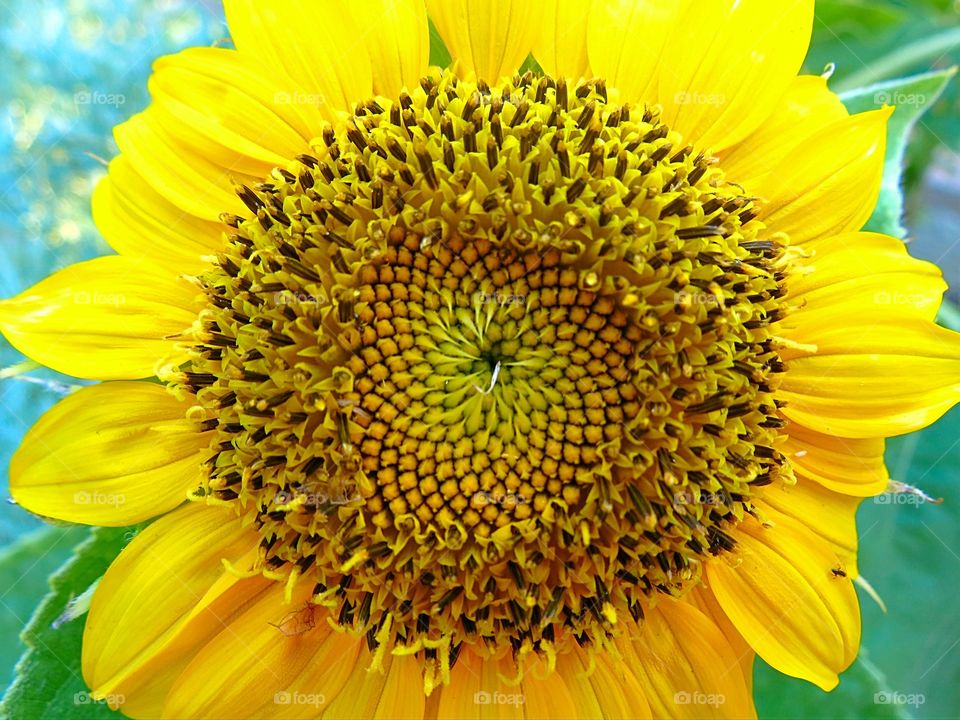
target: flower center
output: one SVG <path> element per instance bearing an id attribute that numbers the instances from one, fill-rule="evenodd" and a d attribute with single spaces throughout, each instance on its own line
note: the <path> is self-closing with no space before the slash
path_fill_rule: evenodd
<path id="1" fill-rule="evenodd" d="M 497 557 L 494 532 L 517 522 L 582 506 L 596 483 L 610 483 L 610 472 L 602 467 L 617 456 L 621 437 L 640 415 L 639 390 L 632 382 L 629 366 L 644 335 L 613 289 L 602 287 L 597 273 L 565 265 L 561 251 L 548 246 L 533 251 L 479 237 L 454 236 L 436 247 L 423 250 L 418 234 L 395 233 L 380 265 L 366 266 L 359 272 L 360 342 L 346 364 L 354 380 L 352 391 L 344 393 L 339 404 L 355 410 L 362 470 L 372 482 L 361 488 L 376 527 L 389 533 L 397 518 L 414 515 L 431 541 L 452 549 L 451 561 L 467 546 L 479 562 Z"/>
<path id="2" fill-rule="evenodd" d="M 659 121 L 656 111 L 612 103 L 601 80 L 579 84 L 529 75 L 492 87 L 433 76 L 394 103 L 380 98 L 361 104 L 341 128 L 326 128 L 315 152 L 256 187 L 239 190 L 252 215 L 224 218 L 235 229 L 218 264 L 201 278 L 210 301 L 196 332 L 195 358 L 181 382 L 195 394 L 215 439 L 199 499 L 233 504 L 258 527 L 264 572 L 282 581 L 314 583 L 313 604 L 329 607 L 340 626 L 366 635 L 375 659 L 385 652 L 421 653 L 428 688 L 445 679 L 463 643 L 554 655 L 573 642 L 602 646 L 660 593 L 678 595 L 698 580 L 702 561 L 734 548 L 728 531 L 753 509 L 752 498 L 788 468 L 774 445 L 781 422 L 773 395 L 781 365 L 770 329 L 782 312 L 781 244 L 756 220 L 752 200 L 725 179 L 714 158 L 693 149 Z"/>

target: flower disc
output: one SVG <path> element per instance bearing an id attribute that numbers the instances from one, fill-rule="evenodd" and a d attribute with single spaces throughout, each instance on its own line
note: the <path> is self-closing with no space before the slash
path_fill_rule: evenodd
<path id="1" fill-rule="evenodd" d="M 618 612 L 640 617 L 659 592 L 678 596 L 699 577 L 701 560 L 734 548 L 728 531 L 750 512 L 760 487 L 789 472 L 775 444 L 780 423 L 773 395 L 782 366 L 770 326 L 782 317 L 781 244 L 756 219 L 751 200 L 725 178 L 715 159 L 689 146 L 658 119 L 657 111 L 613 103 L 600 80 L 569 87 L 563 80 L 523 76 L 493 88 L 445 76 L 425 78 L 414 93 L 362 103 L 341 128 L 327 128 L 314 154 L 240 194 L 252 215 L 225 219 L 236 230 L 218 264 L 200 279 L 209 301 L 197 330 L 193 362 L 181 381 L 198 399 L 215 437 L 200 498 L 234 505 L 258 527 L 266 571 L 280 580 L 315 583 L 313 603 L 331 607 L 340 625 L 366 636 L 376 652 L 423 653 L 428 686 L 445 677 L 462 643 L 559 653 L 572 642 L 600 645 L 617 633 Z"/>

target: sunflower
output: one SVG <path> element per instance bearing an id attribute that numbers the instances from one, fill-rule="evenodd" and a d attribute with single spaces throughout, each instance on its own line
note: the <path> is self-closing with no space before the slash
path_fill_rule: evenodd
<path id="1" fill-rule="evenodd" d="M 830 690 L 859 651 L 855 512 L 860 500 L 887 490 L 883 438 L 925 427 L 957 402 L 960 339 L 933 322 L 945 286 L 936 267 L 910 258 L 900 240 L 860 231 L 879 195 L 889 108 L 850 116 L 822 77 L 798 75 L 810 36 L 814 3 L 470 0 L 361 0 L 337 2 L 227 0 L 225 13 L 236 49 L 194 48 L 158 60 L 149 84 L 154 103 L 115 130 L 120 153 L 93 195 L 93 218 L 117 254 L 72 265 L 0 306 L 0 328 L 17 350 L 61 373 L 100 381 L 63 399 L 30 430 L 11 465 L 15 501 L 41 516 L 108 527 L 151 522 L 120 554 L 97 586 L 84 633 L 83 672 L 92 692 L 134 718 L 480 717 L 754 717 L 750 675 L 756 653 L 778 670 Z M 449 68 L 430 67 L 428 11 L 454 60 Z"/>

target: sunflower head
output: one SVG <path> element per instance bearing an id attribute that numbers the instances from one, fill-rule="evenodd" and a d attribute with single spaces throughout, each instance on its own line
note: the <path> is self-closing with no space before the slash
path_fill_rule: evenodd
<path id="1" fill-rule="evenodd" d="M 95 216 L 119 255 L 70 268 L 1 306 L 0 328 L 24 353 L 74 375 L 109 380 L 68 397 L 30 433 L 13 462 L 13 493 L 22 504 L 52 517 L 124 525 L 163 514 L 118 558 L 95 594 L 85 645 L 85 675 L 98 697 L 123 693 L 132 716 L 273 716 L 281 712 L 266 690 L 322 696 L 330 714 L 464 717 L 504 684 L 518 687 L 530 716 L 676 716 L 705 709 L 676 700 L 686 691 L 725 697 L 720 714 L 751 716 L 748 677 L 755 652 L 779 669 L 830 689 L 855 655 L 859 636 L 854 515 L 859 499 L 886 489 L 881 439 L 929 423 L 954 402 L 960 357 L 956 336 L 933 326 L 931 311 L 944 287 L 936 270 L 908 258 L 899 240 L 858 232 L 877 198 L 887 110 L 850 117 L 821 78 L 796 77 L 813 15 L 810 1 L 783 8 L 762 2 L 545 4 L 547 18 L 520 0 L 430 2 L 431 15 L 456 60 L 452 68 L 427 67 L 427 11 L 419 2 L 306 3 L 227 3 L 235 49 L 192 50 L 158 62 L 152 107 L 117 129 L 120 155 L 94 197 Z M 879 309 L 869 300 L 884 273 L 929 304 Z M 64 502 L 71 492 L 122 488 L 130 502 L 114 511 Z M 76 308 L 75 292 L 103 287 L 124 296 L 124 306 Z M 890 380 L 908 372 L 915 384 L 907 395 L 894 394 Z M 133 624 L 146 597 L 161 599 L 146 622 Z M 532 49 L 544 71 L 517 73 Z M 49 480 L 65 465 L 76 467 L 71 481 Z M 314 34 L 335 19 L 344 32 Z"/>
<path id="2" fill-rule="evenodd" d="M 199 277 L 207 297 L 190 366 L 179 380 L 196 397 L 211 438 L 207 475 L 196 497 L 231 503 L 258 528 L 263 563 L 278 580 L 303 575 L 340 626 L 366 634 L 370 644 L 436 657 L 442 678 L 464 641 L 550 652 L 571 642 L 601 646 L 618 631 L 618 608 L 637 620 L 657 592 L 679 597 L 700 578 L 701 561 L 736 548 L 729 531 L 750 513 L 761 487 L 782 479 L 775 389 L 782 369 L 771 328 L 784 313 L 781 239 L 765 231 L 748 196 L 727 181 L 715 158 L 686 144 L 660 120 L 656 109 L 611 102 L 603 81 L 569 82 L 529 73 L 493 86 L 434 74 L 395 100 L 368 99 L 337 129 L 327 125 L 313 151 L 256 186 L 238 190 L 250 213 L 223 219 L 234 229 L 214 268 Z"/>

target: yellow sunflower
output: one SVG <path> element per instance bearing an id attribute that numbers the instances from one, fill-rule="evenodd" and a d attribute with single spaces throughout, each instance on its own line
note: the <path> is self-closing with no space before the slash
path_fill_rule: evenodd
<path id="1" fill-rule="evenodd" d="M 83 673 L 93 692 L 134 718 L 754 717 L 750 675 L 755 653 L 779 670 L 830 690 L 859 651 L 855 511 L 860 500 L 887 489 L 882 439 L 928 425 L 955 403 L 960 391 L 960 339 L 933 322 L 945 284 L 935 266 L 912 259 L 897 239 L 859 231 L 879 196 L 888 108 L 850 116 L 822 77 L 797 76 L 811 35 L 813 0 L 628 1 L 418 0 L 227 0 L 226 15 L 236 49 L 194 48 L 159 60 L 149 84 L 153 105 L 115 130 L 120 152 L 93 196 L 93 217 L 117 254 L 73 265 L 0 305 L 1 331 L 24 355 L 74 377 L 103 380 L 64 399 L 36 424 L 11 462 L 12 493 L 19 504 L 43 516 L 96 525 L 151 524 L 120 554 L 95 591 L 84 635 Z M 454 59 L 450 69 L 428 67 L 428 12 Z M 531 52 L 541 70 L 516 74 Z"/>

